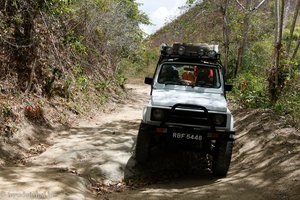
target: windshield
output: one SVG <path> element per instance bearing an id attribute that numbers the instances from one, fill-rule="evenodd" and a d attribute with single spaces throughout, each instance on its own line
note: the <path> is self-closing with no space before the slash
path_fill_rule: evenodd
<path id="1" fill-rule="evenodd" d="M 158 82 L 162 84 L 185 85 L 200 87 L 214 88 L 218 88 L 221 86 L 220 81 L 218 70 L 219 69 L 215 66 L 211 65 L 201 65 L 179 64 L 175 64 L 171 63 L 173 64 L 164 64 L 162 65 L 160 73 L 159 72 Z"/>

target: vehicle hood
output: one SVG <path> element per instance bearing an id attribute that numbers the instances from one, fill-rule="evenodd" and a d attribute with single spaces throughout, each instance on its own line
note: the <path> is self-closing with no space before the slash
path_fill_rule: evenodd
<path id="1" fill-rule="evenodd" d="M 151 102 L 152 106 L 156 106 L 171 107 L 174 105 L 179 103 L 184 104 L 197 105 L 206 107 L 209 111 L 227 112 L 227 103 L 223 95 L 222 94 L 208 93 L 203 93 L 190 91 L 170 90 L 164 90 L 166 89 L 160 90 L 161 89 L 158 90 L 153 90 L 153 92 L 151 98 Z"/>

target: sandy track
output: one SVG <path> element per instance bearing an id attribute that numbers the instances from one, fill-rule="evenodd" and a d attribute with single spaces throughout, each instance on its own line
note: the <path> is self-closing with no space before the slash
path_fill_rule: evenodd
<path id="1" fill-rule="evenodd" d="M 228 176 L 222 179 L 214 178 L 204 163 L 189 162 L 185 155 L 159 155 L 150 162 L 146 168 L 141 169 L 136 165 L 133 155 L 133 148 L 142 112 L 143 105 L 147 100 L 149 92 L 149 86 L 128 85 L 131 93 L 129 103 L 110 105 L 116 108 L 112 113 L 95 115 L 91 120 L 85 121 L 81 120 L 78 125 L 65 130 L 52 133 L 52 146 L 40 155 L 27 159 L 25 166 L 6 167 L 0 170 L 0 199 L 6 200 L 15 199 L 68 199 L 72 200 L 91 199 L 222 199 L 300 199 L 300 136 L 299 132 L 292 128 L 286 128 L 278 119 L 276 124 L 272 121 L 273 113 L 259 110 L 236 111 L 235 116 L 237 120 L 237 136 L 232 163 Z M 91 181 L 108 184 L 119 183 L 125 180 L 131 186 L 123 192 L 107 194 L 96 197 L 90 190 Z"/>

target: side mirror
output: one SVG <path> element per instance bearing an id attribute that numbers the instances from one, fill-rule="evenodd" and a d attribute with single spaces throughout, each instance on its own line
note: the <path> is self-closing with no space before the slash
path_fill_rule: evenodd
<path id="1" fill-rule="evenodd" d="M 231 84 L 225 84 L 224 89 L 226 91 L 232 91 L 233 87 L 233 85 Z"/>
<path id="2" fill-rule="evenodd" d="M 144 83 L 150 85 L 152 85 L 153 79 L 154 78 L 146 77 L 145 78 Z"/>

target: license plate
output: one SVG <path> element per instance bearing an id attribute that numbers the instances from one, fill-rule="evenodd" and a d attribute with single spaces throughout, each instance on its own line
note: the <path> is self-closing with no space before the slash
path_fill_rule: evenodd
<path id="1" fill-rule="evenodd" d="M 197 140 L 201 141 L 202 140 L 202 136 L 200 135 L 193 134 L 183 133 L 173 132 L 172 137 L 178 139 L 194 140 Z"/>

